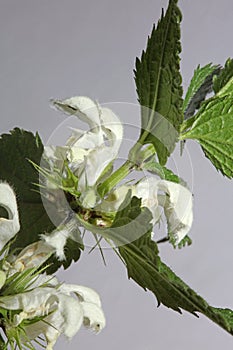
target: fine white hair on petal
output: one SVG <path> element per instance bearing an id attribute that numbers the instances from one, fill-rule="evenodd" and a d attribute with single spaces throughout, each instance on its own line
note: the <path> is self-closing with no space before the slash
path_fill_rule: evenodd
<path id="1" fill-rule="evenodd" d="M 192 208 L 193 204 L 192 194 L 187 188 L 182 185 L 172 182 L 164 180 L 160 180 L 158 184 L 158 188 L 166 193 L 167 195 L 163 205 L 164 207 L 164 211 L 168 224 L 168 228 L 169 234 L 173 235 L 176 240 L 176 244 L 180 243 L 181 240 L 186 236 L 190 229 L 192 224 L 193 218 L 193 212 Z"/>
<path id="2" fill-rule="evenodd" d="M 20 228 L 18 212 L 16 198 L 15 194 L 12 188 L 6 183 L 0 183 L 0 206 L 1 206 L 6 209 L 6 210 L 8 214 L 9 218 L 0 218 L 0 251 L 8 241 L 15 236 L 15 235 L 19 230 Z"/>
<path id="3" fill-rule="evenodd" d="M 62 225 L 56 229 L 50 234 L 43 234 L 40 236 L 42 240 L 43 241 L 52 248 L 53 248 L 55 252 L 58 259 L 61 260 L 66 260 L 64 250 L 68 238 L 70 238 L 74 240 L 75 236 L 75 232 L 77 228 L 77 221 L 75 217 L 72 217 L 67 223 Z"/>
<path id="4" fill-rule="evenodd" d="M 49 235 L 45 234 L 41 234 L 41 236 L 40 236 L 43 241 L 52 248 L 53 248 L 56 253 L 57 258 L 61 261 L 66 259 L 65 258 L 64 247 L 65 247 L 67 240 L 67 239 L 69 236 L 69 232 L 65 229 L 59 229 L 61 230 L 56 230 L 54 231 L 50 234 Z"/>
<path id="5" fill-rule="evenodd" d="M 84 315 L 83 308 L 79 300 L 59 292 L 58 296 L 59 302 L 58 309 L 63 318 L 62 333 L 69 338 L 73 337 L 78 331 L 80 328 L 83 322 L 83 317 Z M 54 322 L 56 322 L 56 315 L 54 315 Z"/>

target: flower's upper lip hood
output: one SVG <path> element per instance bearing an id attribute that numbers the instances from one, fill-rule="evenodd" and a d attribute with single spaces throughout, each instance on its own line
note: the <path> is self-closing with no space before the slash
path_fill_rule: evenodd
<path id="1" fill-rule="evenodd" d="M 52 100 L 54 107 L 70 115 L 74 115 L 86 122 L 91 129 L 87 131 L 73 130 L 72 136 L 68 140 L 66 146 L 70 147 L 69 156 L 71 162 L 76 163 L 76 173 L 79 178 L 78 189 L 83 193 L 87 188 L 95 186 L 104 169 L 116 158 L 120 148 L 123 136 L 123 127 L 118 117 L 108 108 L 103 108 L 96 102 L 87 97 L 80 96 L 64 100 Z"/>
<path id="2" fill-rule="evenodd" d="M 4 218 L 0 218 L 0 233 L 1 231 L 0 240 L 0 251 L 8 241 L 15 236 L 15 235 L 19 230 L 20 228 L 18 212 L 16 198 L 15 194 L 12 188 L 6 183 L 0 183 L 0 206 L 4 207 L 7 210 L 9 217 L 8 219 Z"/>

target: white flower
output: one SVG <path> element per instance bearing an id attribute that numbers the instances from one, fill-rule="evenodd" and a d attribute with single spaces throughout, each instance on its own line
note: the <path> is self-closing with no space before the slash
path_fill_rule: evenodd
<path id="1" fill-rule="evenodd" d="M 187 188 L 179 184 L 175 183 L 169 181 L 161 180 L 158 185 L 159 190 L 163 191 L 167 194 L 163 199 L 160 195 L 160 204 L 162 204 L 164 208 L 164 212 L 167 220 L 168 226 L 168 233 L 174 237 L 176 244 L 180 243 L 182 239 L 186 236 L 190 229 L 192 225 L 193 217 L 193 212 L 192 207 L 193 203 L 192 194 Z"/>
<path id="2" fill-rule="evenodd" d="M 161 206 L 164 210 L 164 213 L 167 220 L 169 237 L 172 237 L 177 245 L 184 238 L 189 231 L 191 227 L 193 219 L 192 202 L 192 193 L 185 187 L 179 184 L 169 181 L 163 180 L 159 180 L 154 177 L 146 177 L 134 185 L 124 185 L 119 187 L 108 196 L 97 208 L 99 210 L 105 212 L 116 212 L 123 202 L 128 191 L 132 190 L 132 196 L 135 196 L 141 199 L 141 207 L 147 207 L 151 212 L 153 217 L 152 222 L 154 226 L 161 218 Z M 165 191 L 165 195 L 160 193 Z"/>
<path id="3" fill-rule="evenodd" d="M 57 257 L 60 261 L 65 259 L 64 249 L 68 238 L 72 239 L 73 241 L 80 242 L 80 240 L 79 231 L 77 227 L 78 223 L 76 218 L 77 217 L 73 216 L 65 223 L 67 224 L 62 225 L 49 234 L 41 234 L 41 239 L 49 248 L 55 252 Z"/>
<path id="4" fill-rule="evenodd" d="M 6 209 L 6 210 L 8 214 L 8 218 L 0 218 L 0 251 L 8 241 L 15 236 L 15 234 L 19 231 L 20 227 L 17 206 L 16 198 L 13 189 L 6 183 L 0 183 L 0 206 L 1 206 Z"/>
<path id="5" fill-rule="evenodd" d="M 119 119 L 110 109 L 101 107 L 98 103 L 93 101 L 87 97 L 73 97 L 63 101 L 57 100 L 53 101 L 54 106 L 66 113 L 76 115 L 82 120 L 89 124 L 90 130 L 86 131 L 80 130 L 74 130 L 72 135 L 67 142 L 66 147 L 67 145 L 70 149 L 68 153 L 68 158 L 71 164 L 71 168 L 79 179 L 78 186 L 78 190 L 82 193 L 81 200 L 85 201 L 86 206 L 93 207 L 95 203 L 95 197 L 93 197 L 93 189 L 89 195 L 89 188 L 95 187 L 100 177 L 106 168 L 117 156 L 121 143 L 123 135 L 123 128 Z M 89 201 L 84 199 L 87 197 L 92 199 Z"/>
<path id="6" fill-rule="evenodd" d="M 99 295 L 93 290 L 84 286 L 60 284 L 53 281 L 53 285 L 48 283 L 46 287 L 38 287 L 27 292 L 9 296 L 0 297 L 0 307 L 9 310 L 15 310 L 14 319 L 6 323 L 6 330 L 7 334 L 12 334 L 12 328 L 23 327 L 25 332 L 21 334 L 21 342 L 26 343 L 30 340 L 34 340 L 41 335 L 45 336 L 47 343 L 47 350 L 51 350 L 56 342 L 58 337 L 63 334 L 68 338 L 73 337 L 78 331 L 83 324 L 96 332 L 101 331 L 105 326 L 105 318 L 101 306 Z M 24 320 L 28 320 L 26 324 L 23 323 Z M 37 317 L 42 318 L 36 320 Z"/>
<path id="7" fill-rule="evenodd" d="M 8 277 L 12 275 L 17 272 L 22 272 L 26 269 L 38 267 L 42 265 L 49 257 L 53 253 L 55 252 L 55 248 L 43 241 L 38 241 L 26 246 L 16 257 L 15 255 L 11 256 L 11 255 L 7 257 L 3 264 L 3 269 L 7 274 Z"/>

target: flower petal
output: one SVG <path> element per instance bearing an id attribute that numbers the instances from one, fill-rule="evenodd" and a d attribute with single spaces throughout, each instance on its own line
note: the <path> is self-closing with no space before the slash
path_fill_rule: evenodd
<path id="1" fill-rule="evenodd" d="M 75 230 L 76 232 L 77 225 L 77 221 L 75 217 L 72 217 L 67 223 L 63 225 L 62 225 L 60 229 L 59 227 L 49 234 L 42 234 L 41 237 L 42 241 L 43 241 L 49 246 L 50 246 L 51 251 L 53 248 L 56 253 L 57 258 L 61 261 L 61 260 L 65 260 L 65 256 L 64 249 L 68 238 L 72 238 L 74 240 L 75 236 L 74 235 Z"/>
<path id="2" fill-rule="evenodd" d="M 37 288 L 33 290 L 26 292 L 8 296 L 0 297 L 0 307 L 10 310 L 21 310 L 26 313 L 28 318 L 33 318 L 37 316 L 44 316 L 56 306 L 57 301 L 57 297 L 53 294 L 53 288 L 47 287 L 42 288 Z"/>
<path id="3" fill-rule="evenodd" d="M 106 134 L 106 139 L 107 137 L 108 141 L 115 150 L 116 156 L 117 154 L 123 138 L 123 128 L 122 124 L 119 119 L 113 112 L 113 111 L 108 108 L 102 108 L 101 111 L 101 119 L 102 127 Z"/>
<path id="4" fill-rule="evenodd" d="M 185 187 L 179 184 L 164 180 L 160 180 L 158 184 L 158 188 L 163 191 L 167 194 L 166 198 L 163 204 L 164 208 L 164 212 L 167 219 L 168 224 L 168 228 L 169 234 L 174 237 L 177 244 L 184 238 L 190 229 L 192 224 L 193 219 L 192 202 L 192 193 Z"/>
<path id="5" fill-rule="evenodd" d="M 142 200 L 141 205 L 143 207 L 147 207 L 151 212 L 153 216 L 152 224 L 153 222 L 153 224 L 157 223 L 161 215 L 158 204 L 158 181 L 156 178 L 152 177 L 146 177 L 139 182 L 139 183 L 132 187 L 132 195 L 134 195 Z"/>
<path id="6" fill-rule="evenodd" d="M 38 267 L 42 265 L 49 257 L 55 250 L 52 246 L 47 244 L 48 243 L 42 241 L 38 241 L 29 245 L 24 248 L 11 264 L 12 269 L 16 271 L 22 271 L 29 268 Z"/>
<path id="7" fill-rule="evenodd" d="M 73 337 L 78 331 L 82 325 L 84 312 L 83 314 L 83 308 L 79 300 L 61 293 L 58 294 L 59 302 L 58 309 L 63 318 L 62 331 L 63 334 L 69 338 Z M 50 322 L 52 322 L 53 326 L 57 327 L 56 320 L 56 315 L 53 315 L 55 316 L 50 318 Z"/>
<path id="8" fill-rule="evenodd" d="M 99 332 L 105 327 L 106 323 L 105 317 L 103 312 L 101 308 L 95 304 L 87 302 L 81 302 L 82 306 L 84 315 L 84 326 L 85 326 L 92 329 L 93 330 L 97 333 Z"/>
<path id="9" fill-rule="evenodd" d="M 70 295 L 73 293 L 77 294 L 80 299 L 80 301 L 90 302 L 95 304 L 100 307 L 101 307 L 101 303 L 100 298 L 97 292 L 96 292 L 92 289 L 88 287 L 78 285 L 70 284 L 63 284 L 59 287 L 59 291 L 60 291 L 65 294 Z"/>
<path id="10" fill-rule="evenodd" d="M 9 217 L 8 219 L 4 218 L 0 218 L 0 251 L 8 241 L 15 236 L 15 235 L 19 230 L 20 228 L 18 212 L 16 198 L 15 194 L 12 188 L 6 183 L 0 183 L 0 206 L 4 207 L 7 210 Z"/>
<path id="11" fill-rule="evenodd" d="M 127 185 L 123 185 L 118 187 L 108 195 L 109 196 L 100 203 L 102 204 L 97 205 L 96 208 L 97 211 L 102 211 L 106 213 L 116 212 L 118 211 L 120 206 L 123 202 L 128 192 L 131 188 L 132 187 Z"/>
<path id="12" fill-rule="evenodd" d="M 53 100 L 51 101 L 56 108 L 70 115 L 74 115 L 78 116 L 81 120 L 88 123 L 91 129 L 100 126 L 100 113 L 98 104 L 94 101 L 88 97 L 81 96 L 78 96 L 70 98 L 63 100 Z"/>
<path id="13" fill-rule="evenodd" d="M 4 271 L 0 270 L 0 289 L 4 286 L 6 279 L 6 273 Z"/>

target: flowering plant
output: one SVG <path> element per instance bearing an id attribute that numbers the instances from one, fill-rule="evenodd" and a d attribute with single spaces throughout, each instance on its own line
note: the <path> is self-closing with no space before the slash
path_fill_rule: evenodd
<path id="1" fill-rule="evenodd" d="M 84 233 L 90 232 L 102 254 L 102 241 L 106 242 L 125 264 L 129 277 L 144 289 L 152 292 L 159 303 L 179 312 L 185 310 L 195 315 L 201 313 L 233 335 L 233 310 L 212 307 L 173 272 L 160 258 L 158 244 L 168 242 L 175 248 L 192 244 L 189 235 L 193 220 L 193 194 L 188 184 L 165 165 L 179 141 L 181 148 L 181 156 L 187 139 L 198 140 L 206 156 L 223 175 L 232 178 L 233 172 L 232 136 L 233 118 L 232 109 L 233 97 L 233 60 L 228 59 L 224 67 L 211 64 L 196 69 L 186 94 L 183 99 L 180 68 L 180 29 L 181 13 L 176 0 L 170 0 L 166 13 L 162 13 L 158 26 L 154 27 L 140 59 L 136 58 L 135 79 L 139 103 L 141 107 L 141 126 L 139 138 L 129 150 L 127 160 L 119 167 L 115 167 L 124 139 L 125 127 L 114 111 L 85 96 L 76 96 L 62 100 L 54 99 L 50 102 L 56 110 L 85 122 L 89 130 L 73 129 L 65 144 L 60 146 L 43 145 L 39 135 L 16 128 L 9 134 L 2 134 L 0 141 L 0 206 L 0 247 L 1 251 L 0 270 L 0 324 L 2 331 L 0 342 L 1 349 L 33 349 L 35 342 L 51 350 L 60 334 L 70 338 L 79 330 L 82 324 L 98 333 L 105 327 L 105 319 L 99 296 L 94 290 L 84 286 L 60 283 L 54 273 L 62 266 L 66 269 L 73 263 L 78 261 L 85 246 Z M 158 228 L 161 222 L 167 223 L 164 237 L 158 238 Z M 130 178 L 133 173 L 136 179 Z"/>

